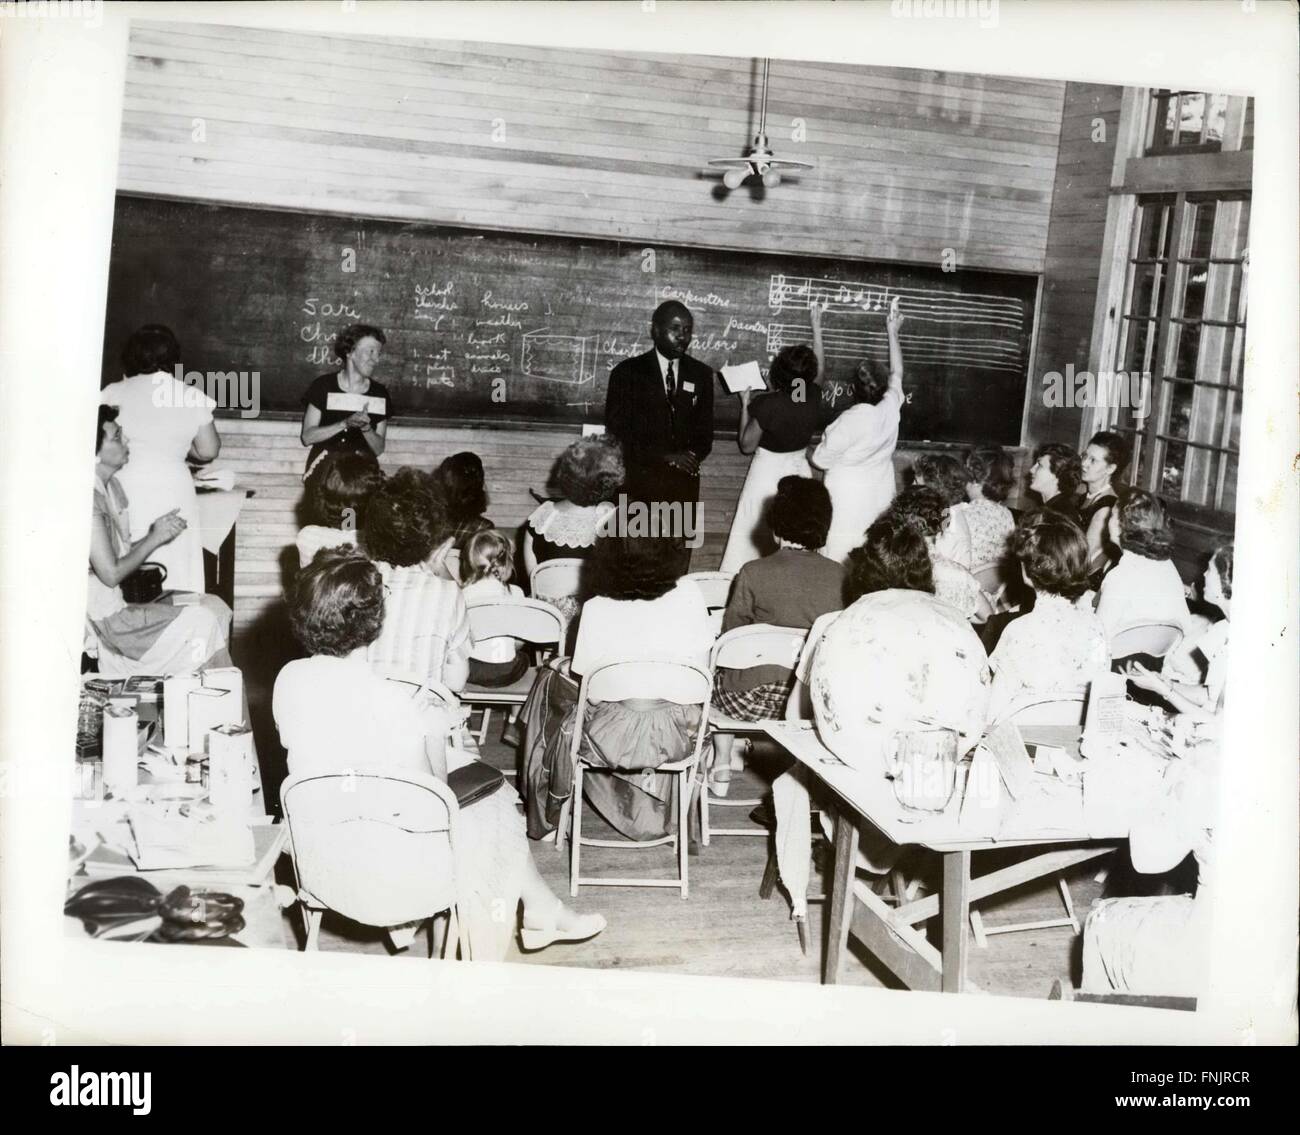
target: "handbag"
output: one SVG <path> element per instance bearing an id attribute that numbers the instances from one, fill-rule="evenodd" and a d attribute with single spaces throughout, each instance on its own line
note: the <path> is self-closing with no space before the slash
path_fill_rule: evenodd
<path id="1" fill-rule="evenodd" d="M 459 806 L 463 809 L 493 794 L 505 783 L 505 777 L 501 772 L 480 761 L 474 761 L 469 764 L 450 772 L 447 777 L 447 783 L 456 796 Z"/>
<path id="2" fill-rule="evenodd" d="M 163 583 L 167 576 L 166 566 L 156 562 L 146 562 L 122 580 L 120 586 L 123 597 L 127 603 L 136 604 L 152 603 L 158 600 L 163 590 Z"/>

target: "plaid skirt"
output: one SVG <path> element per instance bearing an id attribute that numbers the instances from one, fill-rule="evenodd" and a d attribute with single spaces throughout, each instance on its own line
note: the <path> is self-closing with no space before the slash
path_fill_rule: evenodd
<path id="1" fill-rule="evenodd" d="M 721 688 L 720 674 L 715 676 L 715 681 L 711 708 L 735 719 L 748 722 L 784 718 L 791 682 L 765 683 L 745 691 L 732 691 Z"/>

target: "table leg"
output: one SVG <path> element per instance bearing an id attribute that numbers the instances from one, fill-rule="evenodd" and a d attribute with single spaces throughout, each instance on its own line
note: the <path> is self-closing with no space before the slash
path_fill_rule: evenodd
<path id="1" fill-rule="evenodd" d="M 970 902 L 970 850 L 962 850 L 943 853 L 942 908 L 942 992 L 960 993 L 964 990 L 969 944 L 967 926 Z"/>
<path id="2" fill-rule="evenodd" d="M 837 983 L 841 974 L 846 951 L 854 899 L 852 885 L 855 875 L 857 844 L 857 828 L 852 818 L 843 810 L 838 810 L 835 821 L 835 846 L 830 897 L 830 910 L 825 957 L 822 978 L 823 984 Z"/>

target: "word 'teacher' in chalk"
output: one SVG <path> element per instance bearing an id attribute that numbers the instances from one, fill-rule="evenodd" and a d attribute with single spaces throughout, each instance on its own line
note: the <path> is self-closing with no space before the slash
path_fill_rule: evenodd
<path id="1" fill-rule="evenodd" d="M 723 367 L 720 372 L 724 383 L 730 393 L 737 393 L 748 390 L 766 391 L 767 387 L 756 360 L 740 364 Z"/>

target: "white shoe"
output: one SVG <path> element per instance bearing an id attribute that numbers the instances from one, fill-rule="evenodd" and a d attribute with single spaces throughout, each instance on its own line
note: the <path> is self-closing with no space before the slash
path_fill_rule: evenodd
<path id="1" fill-rule="evenodd" d="M 561 903 L 556 908 L 548 926 L 532 927 L 527 926 L 527 913 L 520 933 L 522 948 L 526 951 L 541 950 L 556 942 L 574 942 L 587 940 L 601 933 L 608 926 L 605 918 L 597 913 L 577 916 L 570 927 L 562 930 L 557 924 L 560 911 L 565 909 Z"/>

